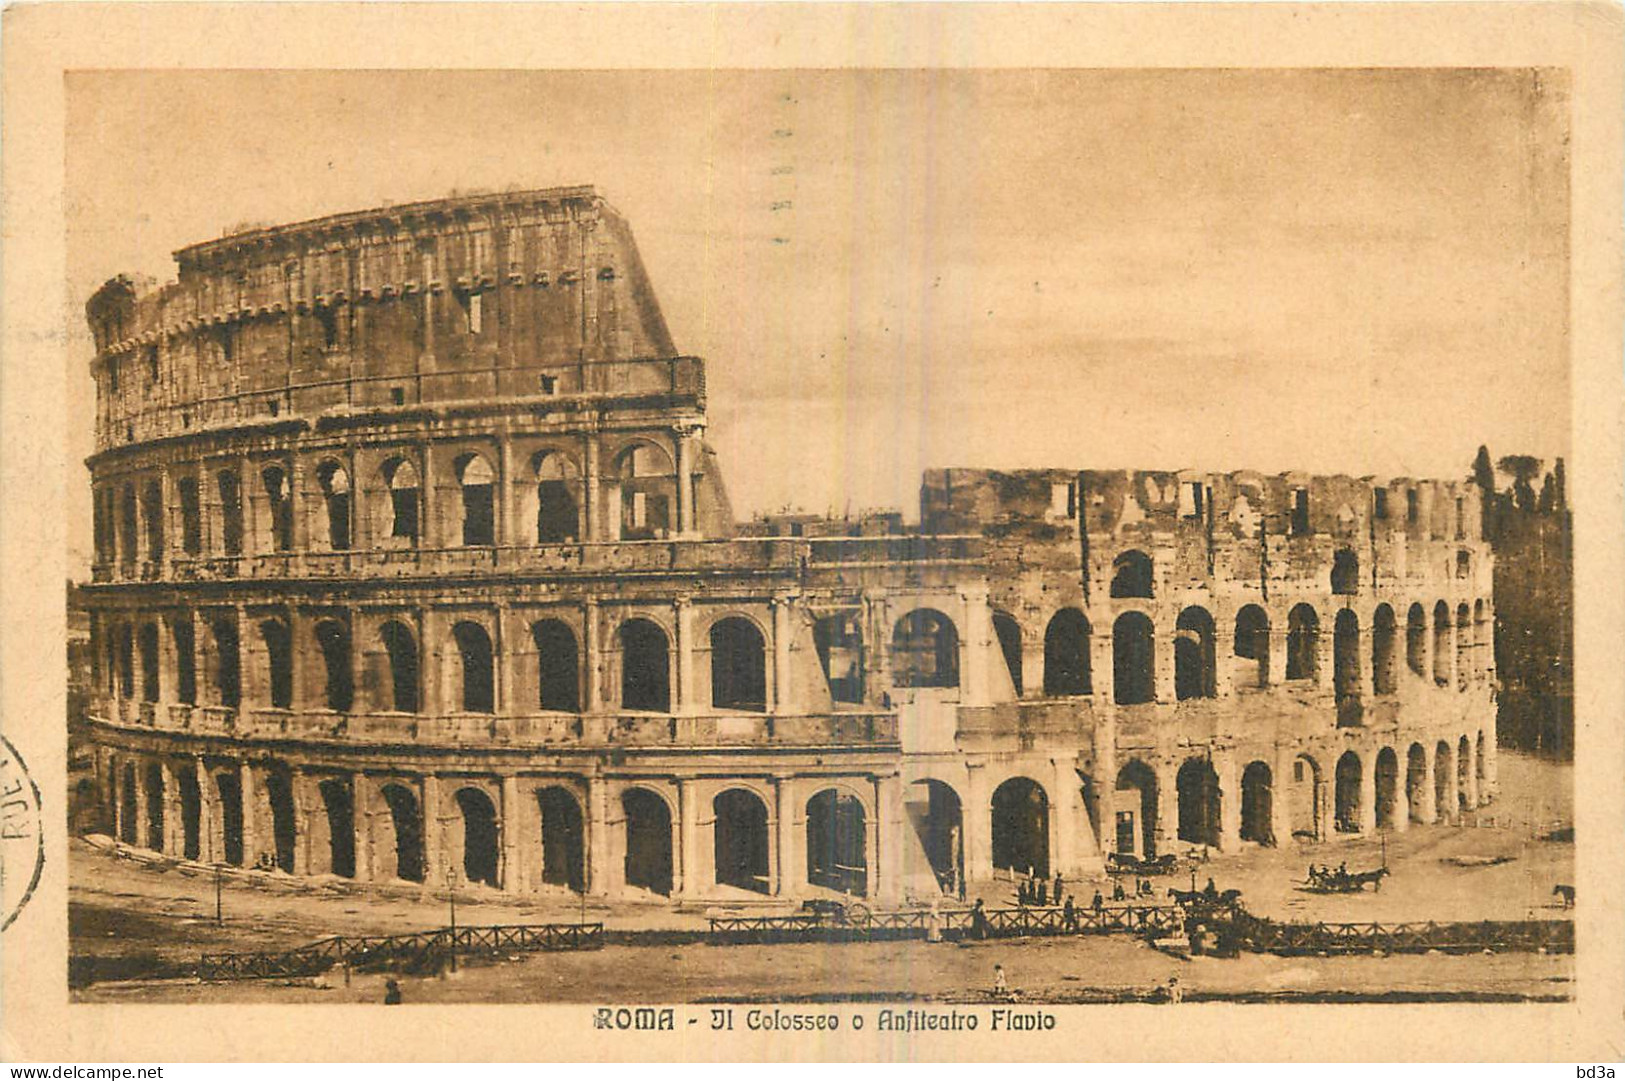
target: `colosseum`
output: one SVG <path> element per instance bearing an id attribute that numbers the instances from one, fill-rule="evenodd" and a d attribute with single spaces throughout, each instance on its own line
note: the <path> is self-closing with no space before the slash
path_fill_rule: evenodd
<path id="1" fill-rule="evenodd" d="M 1490 550 L 1480 536 L 1479 492 L 1468 482 L 1244 472 L 942 469 L 924 475 L 918 528 L 894 513 L 735 519 L 707 431 L 704 361 L 677 352 L 625 220 L 591 187 L 451 198 L 238 232 L 177 251 L 178 280 L 160 288 L 116 277 L 85 305 L 96 346 L 95 561 L 87 596 L 95 667 L 89 717 L 101 825 L 126 843 L 183 859 L 353 880 L 679 903 L 801 899 L 831 890 L 893 904 L 1012 875 L 1098 874 L 1105 856 L 1325 841 L 1449 820 L 1491 798 L 1496 784 Z"/>

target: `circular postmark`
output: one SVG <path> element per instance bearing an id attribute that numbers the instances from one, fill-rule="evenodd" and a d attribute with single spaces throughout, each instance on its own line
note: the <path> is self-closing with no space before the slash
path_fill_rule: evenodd
<path id="1" fill-rule="evenodd" d="M 39 790 L 14 747 L 0 735 L 0 912 L 4 912 L 0 930 L 8 929 L 32 896 L 40 880 L 44 864 L 44 854 Z"/>

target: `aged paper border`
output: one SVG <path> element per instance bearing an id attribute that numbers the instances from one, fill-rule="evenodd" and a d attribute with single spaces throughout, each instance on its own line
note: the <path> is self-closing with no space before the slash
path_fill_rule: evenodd
<path id="1" fill-rule="evenodd" d="M 1625 909 L 1621 825 L 1625 818 L 1625 669 L 1617 661 L 1625 620 L 1622 590 L 1621 403 L 1621 9 L 1617 4 L 1135 5 L 509 5 L 376 3 L 335 5 L 47 5 L 12 7 L 4 13 L 4 348 L 0 377 L 0 720 L 43 792 L 47 868 L 32 903 L 0 942 L 0 1054 L 9 1061 L 678 1059 L 993 1060 L 1553 1060 L 1617 1062 L 1625 1055 Z M 81 463 L 66 460 L 62 438 L 65 329 L 80 301 L 64 295 L 64 72 L 100 68 L 702 68 L 709 67 L 1037 67 L 1555 66 L 1573 77 L 1573 457 L 1570 488 L 1576 516 L 1577 826 L 1580 840 L 1577 999 L 1568 1005 L 1282 1006 L 1186 1005 L 1173 1025 L 1165 1007 L 1059 1007 L 1055 1031 L 1018 1038 L 978 1034 L 912 1036 L 842 1032 L 835 1038 L 737 1032 L 721 1043 L 702 1027 L 644 1036 L 593 1031 L 590 1006 L 336 1007 L 206 1007 L 69 1005 L 66 978 L 64 663 L 65 500 L 86 482 Z"/>

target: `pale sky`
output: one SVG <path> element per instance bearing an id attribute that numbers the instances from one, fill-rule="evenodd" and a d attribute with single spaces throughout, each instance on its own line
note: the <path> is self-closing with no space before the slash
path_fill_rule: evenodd
<path id="1" fill-rule="evenodd" d="M 593 183 L 629 220 L 679 350 L 707 358 L 711 431 L 737 512 L 898 506 L 915 517 L 920 470 L 938 466 L 1303 470 L 1358 475 L 1465 476 L 1477 446 L 1550 458 L 1569 453 L 1567 92 L 1559 74 L 1507 71 L 999 71 L 966 72 L 78 73 L 68 78 L 68 265 L 71 309 L 117 272 L 173 278 L 172 251 L 246 222 L 277 223 L 478 189 Z M 92 451 L 91 345 L 81 322 L 73 325 L 71 460 Z M 90 552 L 88 477 L 70 522 L 76 566 Z"/>

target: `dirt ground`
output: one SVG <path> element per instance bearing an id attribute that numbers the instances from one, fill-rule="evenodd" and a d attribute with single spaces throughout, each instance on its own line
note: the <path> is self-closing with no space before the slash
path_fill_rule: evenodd
<path id="1" fill-rule="evenodd" d="M 1019 940 L 960 945 L 909 943 L 757 947 L 614 946 L 597 953 L 530 956 L 505 964 L 465 966 L 456 978 L 407 981 L 408 1001 L 695 1001 L 724 994 L 736 1000 L 793 997 L 823 992 L 975 1002 L 998 960 L 1032 999 L 1047 1001 L 1132 997 L 1177 972 L 1193 993 L 1225 996 L 1401 992 L 1418 995 L 1492 992 L 1537 997 L 1568 995 L 1572 958 L 1535 955 L 1295 959 L 1249 956 L 1236 960 L 1177 961 L 1125 938 Z M 222 886 L 223 924 L 215 925 L 215 877 L 204 867 L 126 859 L 76 840 L 71 853 L 70 923 L 75 972 L 95 982 L 74 992 L 79 1001 L 379 1001 L 383 995 L 375 977 L 325 991 L 304 982 L 204 986 L 182 981 L 117 983 L 208 952 L 288 948 L 333 934 L 407 932 L 447 925 L 446 894 L 360 887 L 336 879 L 313 886 L 281 875 L 238 873 Z M 1537 839 L 1555 823 L 1568 823 L 1570 767 L 1503 752 L 1499 763 L 1503 797 L 1477 815 L 1478 825 L 1421 827 L 1379 839 L 1261 848 L 1213 859 L 1197 871 L 1199 884 L 1211 875 L 1220 888 L 1240 887 L 1249 910 L 1278 919 L 1339 921 L 1498 920 L 1563 917 L 1551 894 L 1553 884 L 1573 882 L 1573 845 Z M 614 930 L 703 929 L 705 909 L 618 901 L 613 908 L 567 896 L 509 901 L 493 891 L 458 891 L 458 924 L 599 920 Z M 1379 864 L 1384 846 L 1392 875 L 1377 893 L 1315 896 L 1300 889 L 1310 861 L 1365 869 Z M 1495 866 L 1459 866 L 1446 860 L 1459 857 L 1511 857 Z M 1109 881 L 1103 879 L 1071 886 L 1082 904 Z M 982 892 L 992 906 L 1009 902 L 1009 888 L 994 884 Z M 1170 885 L 1189 887 L 1189 873 L 1156 880 L 1160 896 Z"/>

